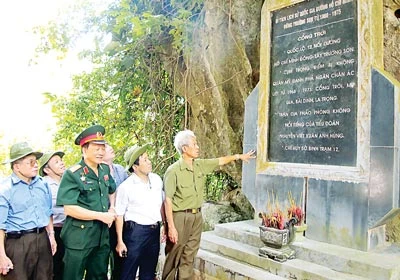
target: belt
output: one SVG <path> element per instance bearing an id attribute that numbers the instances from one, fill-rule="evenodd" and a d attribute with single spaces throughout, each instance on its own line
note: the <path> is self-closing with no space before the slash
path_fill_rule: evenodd
<path id="1" fill-rule="evenodd" d="M 126 221 L 124 225 L 125 227 L 132 228 L 138 226 L 138 227 L 147 228 L 155 229 L 159 228 L 160 224 L 160 222 L 154 223 L 155 224 L 145 225 L 139 224 L 133 221 Z"/>
<path id="2" fill-rule="evenodd" d="M 36 228 L 25 230 L 16 231 L 8 232 L 6 233 L 6 237 L 9 238 L 13 239 L 17 239 L 21 237 L 26 234 L 34 233 L 38 234 L 43 232 L 45 229 L 45 227 L 40 227 L 42 228 Z"/>
<path id="3" fill-rule="evenodd" d="M 182 212 L 196 214 L 201 212 L 201 208 L 195 208 L 191 209 L 187 209 L 178 211 L 175 212 Z"/>

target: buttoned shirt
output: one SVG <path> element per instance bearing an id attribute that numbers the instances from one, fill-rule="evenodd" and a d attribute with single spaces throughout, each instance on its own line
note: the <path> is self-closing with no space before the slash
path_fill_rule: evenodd
<path id="1" fill-rule="evenodd" d="M 48 184 L 51 190 L 52 195 L 53 215 L 53 224 L 56 226 L 62 225 L 64 222 L 66 217 L 64 213 L 64 208 L 60 206 L 57 206 L 56 203 L 57 195 L 59 187 L 59 183 L 55 180 L 49 176 L 44 176 L 43 178 Z"/>
<path id="2" fill-rule="evenodd" d="M 163 187 L 161 177 L 154 173 L 149 173 L 149 182 L 146 183 L 134 173 L 126 179 L 118 188 L 116 196 L 116 204 L 115 208 L 117 215 L 122 216 L 123 214 L 125 221 L 133 221 L 142 225 L 149 225 L 161 221 L 161 207 L 164 200 Z"/>
<path id="3" fill-rule="evenodd" d="M 2 181 L 0 187 L 0 229 L 4 230 L 7 232 L 25 230 L 44 227 L 49 224 L 52 211 L 51 191 L 47 183 L 39 176 L 34 177 L 29 184 L 22 180 L 13 172 L 12 175 Z"/>
<path id="4" fill-rule="evenodd" d="M 191 169 L 187 163 L 181 157 L 180 159 L 168 167 L 164 176 L 164 184 L 166 197 L 170 198 L 172 202 L 173 211 L 180 211 L 188 209 L 200 208 L 202 206 L 204 198 L 204 191 L 207 173 L 208 174 L 215 170 L 219 165 L 219 159 L 195 159 L 193 162 L 193 169 Z"/>
<path id="5" fill-rule="evenodd" d="M 105 164 L 98 164 L 98 177 L 94 172 L 83 160 L 78 164 L 66 170 L 61 180 L 59 190 L 57 196 L 57 206 L 72 205 L 76 205 L 93 211 L 102 212 L 108 212 L 109 199 L 108 195 L 114 193 L 116 188 L 114 180 L 110 174 L 110 168 Z M 109 233 L 108 226 L 100 221 L 96 220 L 82 220 L 76 219 L 70 216 L 67 216 L 61 233 L 61 237 L 66 247 L 72 249 L 85 249 L 109 244 Z"/>

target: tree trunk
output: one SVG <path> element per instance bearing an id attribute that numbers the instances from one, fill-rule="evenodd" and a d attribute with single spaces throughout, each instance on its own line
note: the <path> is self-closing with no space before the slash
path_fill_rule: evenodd
<path id="1" fill-rule="evenodd" d="M 259 53 L 260 31 L 261 9 L 263 1 L 259 0 L 233 1 L 210 0 L 205 2 L 204 13 L 193 32 L 193 41 L 190 49 L 184 56 L 182 71 L 180 77 L 175 85 L 180 93 L 186 98 L 188 106 L 188 115 L 184 125 L 195 132 L 202 151 L 201 158 L 216 157 L 238 153 L 242 153 L 244 102 L 259 80 Z M 240 182 L 241 174 L 241 163 L 227 165 L 226 170 L 236 181 Z"/>

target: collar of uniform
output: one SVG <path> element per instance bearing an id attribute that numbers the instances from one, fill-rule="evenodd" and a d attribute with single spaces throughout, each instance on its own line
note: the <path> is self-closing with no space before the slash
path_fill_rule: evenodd
<path id="1" fill-rule="evenodd" d="M 180 158 L 179 162 L 180 168 L 181 170 L 186 169 L 190 171 L 193 171 L 191 167 L 190 169 L 190 166 L 185 162 L 183 158 Z M 194 165 L 196 160 L 193 160 L 193 165 Z"/>
<path id="2" fill-rule="evenodd" d="M 93 172 L 92 168 L 87 165 L 84 160 L 85 159 L 81 159 L 80 163 L 78 164 L 82 166 L 80 167 L 83 168 L 86 166 L 89 170 L 89 174 L 91 170 Z M 104 166 L 108 166 L 107 164 L 101 163 L 99 164 L 98 165 L 98 169 L 104 170 Z"/>
<path id="3" fill-rule="evenodd" d="M 95 174 L 93 170 L 85 163 L 85 162 L 83 158 L 79 164 L 80 166 L 81 164 L 81 167 L 79 173 L 80 175 L 84 174 L 84 176 L 94 176 Z M 88 171 L 87 175 L 84 171 L 84 170 L 86 167 Z"/>

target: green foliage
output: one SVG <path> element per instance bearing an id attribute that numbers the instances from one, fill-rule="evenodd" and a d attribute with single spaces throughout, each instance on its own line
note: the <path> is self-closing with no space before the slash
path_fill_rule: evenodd
<path id="1" fill-rule="evenodd" d="M 94 66 L 93 71 L 75 76 L 73 91 L 68 97 L 60 97 L 50 93 L 45 94 L 47 101 L 53 105 L 53 112 L 57 120 L 58 131 L 55 136 L 56 146 L 66 152 L 65 160 L 69 165 L 80 159 L 79 147 L 71 147 L 75 137 L 81 130 L 92 124 L 102 124 L 106 129 L 106 139 L 114 148 L 117 154 L 117 162 L 122 164 L 123 152 L 132 144 L 151 143 L 154 170 L 161 174 L 177 157 L 172 141 L 176 132 L 184 127 L 183 119 L 186 101 L 175 92 L 174 83 L 175 70 L 178 66 L 182 50 L 190 35 L 193 22 L 199 16 L 202 9 L 203 1 L 134 1 L 122 0 L 112 2 L 108 9 L 100 13 L 96 5 L 97 1 L 83 1 L 80 6 L 75 7 L 69 11 L 65 11 L 59 22 L 52 22 L 46 27 L 38 27 L 34 30 L 41 35 L 41 44 L 37 47 L 38 55 L 57 51 L 60 57 L 83 40 L 94 39 L 88 48 L 80 50 L 80 57 L 92 62 Z M 75 22 L 82 24 L 80 28 Z"/>
<path id="2" fill-rule="evenodd" d="M 207 176 L 206 187 L 204 191 L 204 197 L 205 201 L 209 201 L 216 202 L 220 201 L 224 194 L 230 191 L 239 187 L 237 183 L 233 178 L 226 173 L 222 171 L 217 171 Z"/>

